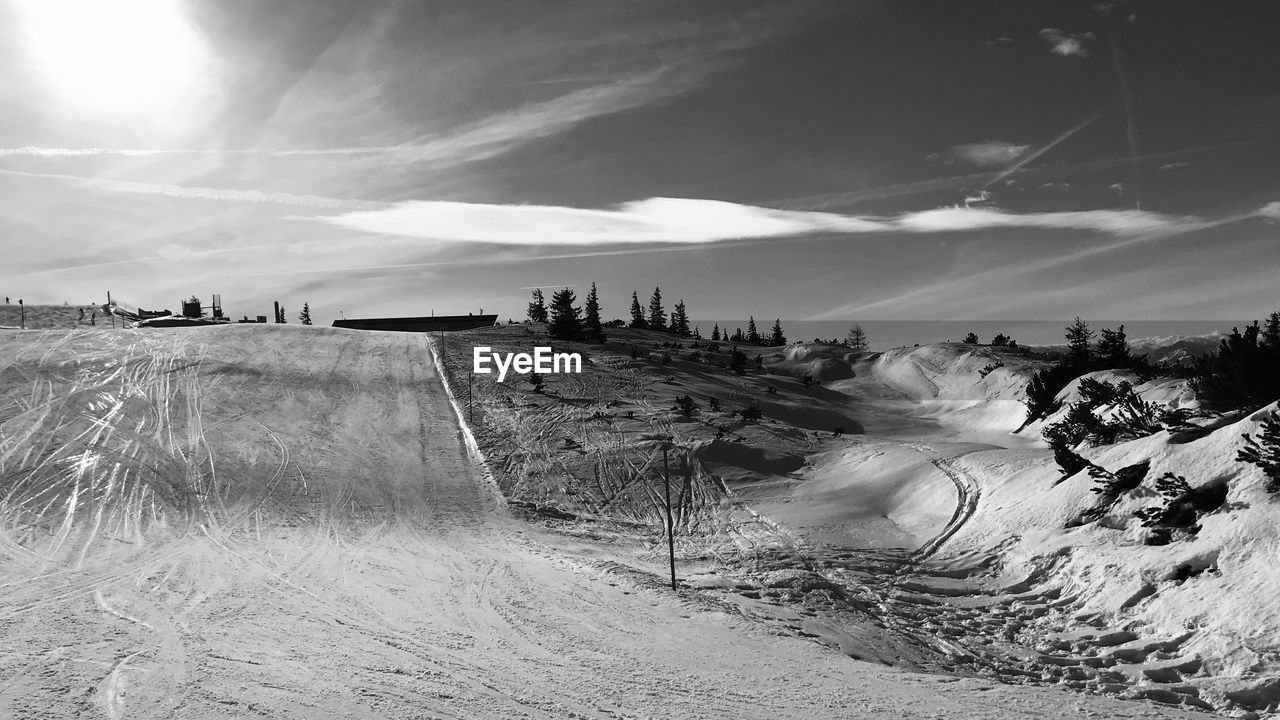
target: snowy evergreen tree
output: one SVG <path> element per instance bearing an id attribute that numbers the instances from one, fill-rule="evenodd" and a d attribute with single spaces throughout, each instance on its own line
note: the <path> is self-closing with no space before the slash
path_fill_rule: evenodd
<path id="1" fill-rule="evenodd" d="M 864 351 L 868 349 L 868 340 L 865 332 L 860 325 L 855 323 L 848 330 L 845 342 L 853 351 Z"/>
<path id="2" fill-rule="evenodd" d="M 579 317 L 580 310 L 574 306 L 576 295 L 567 287 L 554 293 L 550 307 L 550 318 L 548 326 L 548 333 L 551 338 L 563 340 L 578 340 L 582 334 L 581 321 Z"/>
<path id="3" fill-rule="evenodd" d="M 1090 345 L 1094 334 L 1086 322 L 1076 317 L 1071 326 L 1066 328 L 1067 352 L 1067 361 L 1069 365 L 1083 372 L 1091 363 Z"/>
<path id="4" fill-rule="evenodd" d="M 532 299 L 527 308 L 527 317 L 530 322 L 540 323 L 544 323 L 548 321 L 548 313 L 543 294 L 541 288 L 535 288 L 532 292 Z"/>
<path id="5" fill-rule="evenodd" d="M 658 331 L 666 331 L 667 327 L 666 314 L 663 308 L 660 288 L 656 287 L 649 303 L 649 311 L 647 320 L 647 324 L 650 329 Z"/>
<path id="6" fill-rule="evenodd" d="M 772 327 L 768 345 L 777 346 L 782 346 L 786 344 L 786 340 L 780 323 L 780 319 L 775 319 L 775 322 Z"/>
<path id="7" fill-rule="evenodd" d="M 713 327 L 711 338 L 712 341 L 718 341 L 722 340 L 721 333 L 717 322 Z"/>
<path id="8" fill-rule="evenodd" d="M 638 296 L 634 290 L 630 311 L 631 319 L 629 327 L 641 329 L 647 328 L 647 322 L 645 318 L 643 310 L 638 300 Z"/>
<path id="9" fill-rule="evenodd" d="M 674 307 L 671 315 L 670 332 L 681 337 L 690 337 L 689 321 L 683 300 L 680 300 Z"/>
<path id="10" fill-rule="evenodd" d="M 749 321 L 746 336 L 746 342 L 759 345 L 762 339 L 755 325 L 753 316 L 749 316 Z"/>
<path id="11" fill-rule="evenodd" d="M 299 318 L 302 325 L 309 326 L 313 324 L 309 309 L 309 304 L 305 302 Z"/>
<path id="12" fill-rule="evenodd" d="M 1120 325 L 1116 330 L 1105 328 L 1101 329 L 1101 338 L 1097 346 L 1097 359 L 1104 368 L 1112 369 L 1129 367 L 1132 359 L 1124 330 L 1124 325 Z"/>
<path id="13" fill-rule="evenodd" d="M 1274 352 L 1280 352 L 1280 312 L 1274 312 L 1268 315 L 1264 323 L 1260 335 L 1262 345 Z"/>
<path id="14" fill-rule="evenodd" d="M 596 284 L 593 280 L 591 289 L 585 301 L 584 312 L 582 322 L 583 335 L 586 339 L 600 341 L 604 337 Z"/>

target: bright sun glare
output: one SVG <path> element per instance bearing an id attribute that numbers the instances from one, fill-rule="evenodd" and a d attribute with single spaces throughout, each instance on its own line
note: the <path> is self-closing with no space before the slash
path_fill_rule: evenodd
<path id="1" fill-rule="evenodd" d="M 133 115 L 159 110 L 176 102 L 183 94 L 183 88 L 194 82 L 203 46 L 183 14 L 182 0 L 17 0 L 29 49 L 45 84 L 73 109 L 92 114 Z"/>

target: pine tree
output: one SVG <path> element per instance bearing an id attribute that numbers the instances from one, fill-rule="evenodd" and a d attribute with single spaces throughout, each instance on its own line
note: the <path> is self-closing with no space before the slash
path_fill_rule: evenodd
<path id="1" fill-rule="evenodd" d="M 591 289 L 585 301 L 584 313 L 582 321 L 582 329 L 584 337 L 591 340 L 603 340 L 604 336 L 596 284 L 593 280 Z"/>
<path id="2" fill-rule="evenodd" d="M 718 341 L 722 340 L 721 333 L 717 322 L 713 327 L 713 331 L 711 337 L 711 341 Z"/>
<path id="3" fill-rule="evenodd" d="M 689 321 L 683 300 L 681 299 L 674 307 L 671 316 L 671 325 L 670 329 L 671 333 L 681 337 L 690 337 Z"/>
<path id="4" fill-rule="evenodd" d="M 544 323 L 548 321 L 548 311 L 544 300 L 544 296 L 540 288 L 535 288 L 532 292 L 532 299 L 527 308 L 527 317 L 530 322 L 539 323 Z"/>
<path id="5" fill-rule="evenodd" d="M 979 344 L 979 338 L 975 332 L 969 332 L 966 336 L 963 342 L 966 344 L 976 345 Z"/>
<path id="6" fill-rule="evenodd" d="M 666 313 L 663 308 L 660 288 L 655 287 L 655 290 L 649 302 L 649 311 L 647 322 L 649 329 L 660 331 L 667 331 Z"/>
<path id="7" fill-rule="evenodd" d="M 746 342 L 759 345 L 761 342 L 761 338 L 755 325 L 753 316 L 749 316 L 749 320 L 746 338 Z"/>
<path id="8" fill-rule="evenodd" d="M 286 309 L 282 303 L 279 307 L 277 322 L 280 324 L 287 324 Z"/>
<path id="9" fill-rule="evenodd" d="M 638 296 L 634 290 L 630 311 L 631 319 L 629 327 L 634 328 L 643 329 L 648 327 L 642 308 L 638 300 Z"/>
<path id="10" fill-rule="evenodd" d="M 1262 344 L 1274 352 L 1280 352 L 1280 312 L 1272 312 L 1266 319 L 1262 328 L 1260 337 Z"/>
<path id="11" fill-rule="evenodd" d="M 1128 367 L 1132 360 L 1124 329 L 1124 325 L 1120 325 L 1115 331 L 1105 328 L 1101 329 L 1101 338 L 1097 346 L 1098 361 L 1107 369 Z"/>
<path id="12" fill-rule="evenodd" d="M 1268 479 L 1266 488 L 1269 493 L 1280 493 L 1280 416 L 1273 412 L 1262 419 L 1256 438 L 1244 433 L 1244 447 L 1239 450 L 1235 460 L 1255 465 L 1263 470 Z"/>
<path id="13" fill-rule="evenodd" d="M 1094 332 L 1088 328 L 1088 324 L 1077 316 L 1070 327 L 1066 327 L 1067 353 L 1067 361 L 1069 365 L 1078 370 L 1082 371 L 1090 365 L 1091 359 L 1090 347 Z"/>
<path id="14" fill-rule="evenodd" d="M 849 328 L 846 338 L 846 343 L 853 351 L 864 351 L 868 349 L 868 340 L 865 332 L 860 325 L 856 323 Z"/>
<path id="15" fill-rule="evenodd" d="M 745 336 L 741 328 L 736 328 L 732 336 L 729 340 L 733 342 L 745 342 Z"/>
<path id="16" fill-rule="evenodd" d="M 313 324 L 309 309 L 309 304 L 305 302 L 299 318 L 302 325 L 309 326 Z"/>
<path id="17" fill-rule="evenodd" d="M 550 318 L 548 326 L 548 333 L 551 338 L 563 340 L 578 340 L 582 334 L 581 321 L 579 317 L 580 310 L 573 305 L 577 297 L 568 287 L 556 292 L 553 295 L 550 307 Z"/>
<path id="18" fill-rule="evenodd" d="M 780 319 L 775 319 L 775 322 L 772 327 L 769 340 L 769 344 L 773 346 L 782 346 L 786 344 L 786 340 L 780 323 Z"/>
<path id="19" fill-rule="evenodd" d="M 1280 399 L 1280 353 L 1269 346 L 1258 344 L 1263 330 L 1256 321 L 1245 329 L 1243 334 L 1236 328 L 1221 342 L 1217 351 L 1197 360 L 1192 384 L 1198 393 L 1213 409 L 1225 411 L 1241 408 L 1255 408 Z"/>

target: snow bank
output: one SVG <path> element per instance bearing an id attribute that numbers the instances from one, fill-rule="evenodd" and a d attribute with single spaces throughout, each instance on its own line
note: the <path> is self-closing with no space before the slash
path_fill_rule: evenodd
<path id="1" fill-rule="evenodd" d="M 914 549 L 936 534 L 952 515 L 958 502 L 955 485 L 930 462 L 930 456 L 909 445 L 894 446 L 879 442 L 863 443 L 856 441 L 852 446 L 810 457 L 808 466 L 797 473 L 799 482 L 785 492 L 770 491 L 752 503 L 757 510 L 811 541 L 837 546 Z"/>
<path id="2" fill-rule="evenodd" d="M 917 407 L 912 413 L 919 417 L 930 418 L 953 428 L 988 433 L 1013 433 L 1025 420 L 1025 388 L 1032 372 L 1042 364 L 1016 354 L 984 346 L 949 343 L 909 348 L 901 348 L 881 353 L 855 367 L 859 375 L 883 383 L 899 392 Z"/>
<path id="3" fill-rule="evenodd" d="M 1056 396 L 1060 407 L 1042 419 L 1029 424 L 1020 431 L 1021 435 L 1039 439 L 1044 429 L 1064 419 L 1071 405 L 1081 399 L 1080 386 L 1084 379 L 1088 378 L 1117 385 L 1122 382 L 1127 382 L 1144 402 L 1154 402 L 1173 409 L 1198 410 L 1202 407 L 1188 379 L 1179 378 L 1158 378 L 1145 382 L 1141 381 L 1134 372 L 1126 370 L 1103 370 L 1088 373 L 1069 382 Z M 1102 418 L 1109 418 L 1114 410 L 1110 405 L 1099 408 L 1098 413 Z"/>
<path id="4" fill-rule="evenodd" d="M 1166 644 L 1159 653 L 1137 640 L 1124 658 L 1152 682 L 1186 681 L 1200 687 L 1203 696 L 1219 705 L 1232 701 L 1258 708 L 1280 700 L 1280 685 L 1268 684 L 1280 667 L 1280 578 L 1275 569 L 1280 556 L 1280 499 L 1264 492 L 1265 477 L 1258 468 L 1234 461 L 1244 433 L 1255 433 L 1264 414 L 1277 408 L 1273 406 L 1188 443 L 1173 443 L 1165 432 L 1130 442 L 1081 451 L 1089 460 L 1110 470 L 1149 460 L 1151 468 L 1141 486 L 1123 495 L 1097 520 L 1080 525 L 1080 515 L 1100 502 L 1087 471 L 1063 480 L 1047 451 L 980 451 L 957 461 L 983 485 L 978 514 L 950 541 L 949 553 L 1000 548 L 1004 570 L 994 583 L 1007 589 L 1034 586 L 1039 594 L 1055 588 L 1071 602 L 1076 618 Z M 1192 488 L 1225 482 L 1229 491 L 1223 507 L 1202 517 L 1197 535 L 1160 546 L 1142 544 L 1149 534 L 1132 512 L 1163 503 L 1153 483 L 1168 471 L 1184 477 Z M 1169 400 L 1182 397 L 1170 389 Z"/>

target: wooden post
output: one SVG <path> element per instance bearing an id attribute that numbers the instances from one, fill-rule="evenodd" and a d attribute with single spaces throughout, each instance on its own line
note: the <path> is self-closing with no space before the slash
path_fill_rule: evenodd
<path id="1" fill-rule="evenodd" d="M 669 551 L 670 579 L 672 591 L 677 589 L 675 566 L 673 527 L 670 491 L 668 455 L 669 442 L 663 444 L 663 468 L 665 495 L 666 517 Z"/>
<path id="2" fill-rule="evenodd" d="M 25 330 L 25 307 L 23 299 L 20 298 L 18 301 L 20 308 L 20 327 Z"/>

